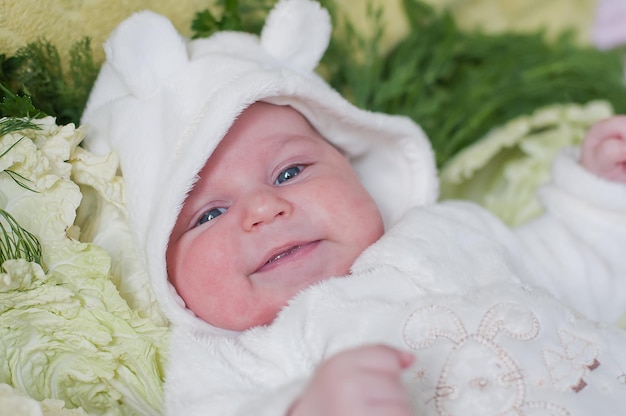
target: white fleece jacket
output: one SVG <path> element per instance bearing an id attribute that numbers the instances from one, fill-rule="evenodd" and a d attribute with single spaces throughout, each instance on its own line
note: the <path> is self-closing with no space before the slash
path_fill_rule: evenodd
<path id="1" fill-rule="evenodd" d="M 285 307 L 271 326 L 254 328 L 233 337 L 173 326 L 171 352 L 165 388 L 167 413 L 171 415 L 284 415 L 290 404 L 298 397 L 319 363 L 340 351 L 365 344 L 384 343 L 413 351 L 417 361 L 405 374 L 405 382 L 417 415 L 553 415 L 620 415 L 626 408 L 626 333 L 618 328 L 590 321 L 578 312 L 610 322 L 626 311 L 626 186 L 601 180 L 581 169 L 574 152 L 560 156 L 555 164 L 553 183 L 540 194 L 547 210 L 543 217 L 519 230 L 512 232 L 487 211 L 469 203 L 453 202 L 414 209 L 356 260 L 350 276 L 330 279 L 302 292 Z"/>

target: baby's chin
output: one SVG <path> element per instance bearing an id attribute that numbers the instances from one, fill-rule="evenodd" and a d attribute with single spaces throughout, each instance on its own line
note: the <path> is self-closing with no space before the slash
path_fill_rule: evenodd
<path id="1" fill-rule="evenodd" d="M 248 315 L 239 317 L 241 319 L 232 319 L 233 316 L 224 317 L 223 319 L 211 319 L 213 320 L 204 319 L 211 325 L 221 329 L 237 332 L 243 332 L 258 327 L 270 326 L 278 317 L 282 309 L 286 306 L 288 302 L 285 302 L 285 304 L 279 307 L 271 308 L 267 308 L 262 311 L 257 311 L 255 316 Z"/>

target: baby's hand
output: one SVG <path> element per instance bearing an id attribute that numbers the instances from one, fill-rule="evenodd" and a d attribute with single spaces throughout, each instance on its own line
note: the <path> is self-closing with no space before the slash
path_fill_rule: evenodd
<path id="1" fill-rule="evenodd" d="M 411 365 L 414 359 L 412 354 L 382 345 L 357 348 L 340 353 L 323 362 L 318 368 L 307 388 L 291 409 L 288 416 L 365 416 L 369 415 L 406 416 L 411 415 L 407 393 L 401 381 L 401 372 Z"/>
<path id="2" fill-rule="evenodd" d="M 622 115 L 609 118 L 599 122 L 592 126 L 586 136 L 583 142 L 581 152 L 581 163 L 585 168 L 599 176 L 606 179 L 619 182 L 626 183 L 626 116 Z"/>

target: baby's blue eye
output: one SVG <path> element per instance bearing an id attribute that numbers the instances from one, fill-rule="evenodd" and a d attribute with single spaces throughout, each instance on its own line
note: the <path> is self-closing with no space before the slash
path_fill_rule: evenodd
<path id="1" fill-rule="evenodd" d="M 200 225 L 204 223 L 212 220 L 224 213 L 226 210 L 226 208 L 213 208 L 208 211 L 202 215 L 202 216 L 198 221 L 198 225 Z"/>
<path id="2" fill-rule="evenodd" d="M 275 182 L 276 185 L 280 185 L 285 182 L 292 179 L 293 178 L 298 175 L 302 171 L 303 167 L 298 165 L 299 166 L 293 166 L 286 169 L 281 172 L 280 173 L 277 178 Z"/>

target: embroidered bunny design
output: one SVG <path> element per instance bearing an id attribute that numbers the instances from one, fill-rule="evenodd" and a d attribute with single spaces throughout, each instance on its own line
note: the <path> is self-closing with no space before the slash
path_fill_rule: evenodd
<path id="1" fill-rule="evenodd" d="M 537 316 L 522 304 L 502 303 L 492 306 L 483 316 L 475 333 L 468 332 L 459 318 L 451 309 L 441 305 L 430 305 L 418 309 L 411 314 L 404 327 L 404 340 L 409 347 L 415 350 L 428 348 L 438 339 L 442 338 L 453 342 L 453 347 L 446 358 L 435 387 L 434 401 L 437 414 L 441 416 L 473 415 L 490 416 L 519 416 L 532 414 L 534 408 L 541 414 L 556 416 L 570 416 L 569 411 L 553 403 L 526 401 L 526 381 L 520 368 L 507 350 L 496 342 L 496 335 L 502 334 L 514 339 L 526 341 L 536 338 L 541 330 Z"/>

